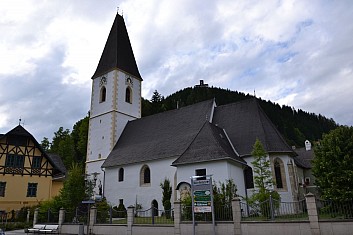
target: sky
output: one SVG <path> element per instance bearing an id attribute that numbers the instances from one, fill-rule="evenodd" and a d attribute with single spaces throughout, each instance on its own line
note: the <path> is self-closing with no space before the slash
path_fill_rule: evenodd
<path id="1" fill-rule="evenodd" d="M 51 139 L 59 127 L 72 130 L 73 125 L 87 114 L 90 108 L 91 78 L 97 66 L 116 13 L 123 15 L 140 73 L 143 78 L 142 97 L 150 99 L 155 89 L 165 97 L 183 88 L 195 86 L 202 79 L 211 86 L 252 94 L 267 100 L 331 118 L 341 125 L 353 125 L 353 5 L 351 0 L 265 0 L 192 0 L 148 0 L 104 0 L 0 0 L 0 133 L 5 134 L 20 123 L 40 142 L 45 137 Z"/>

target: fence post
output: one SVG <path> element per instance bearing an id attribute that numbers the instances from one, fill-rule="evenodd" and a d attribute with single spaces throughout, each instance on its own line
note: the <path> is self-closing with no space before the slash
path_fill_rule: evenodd
<path id="1" fill-rule="evenodd" d="M 27 218 L 26 219 L 27 223 L 29 223 L 30 217 L 30 209 L 27 209 Z"/>
<path id="2" fill-rule="evenodd" d="M 234 235 L 241 235 L 241 215 L 240 198 L 237 197 L 232 199 L 232 211 L 234 227 Z"/>
<path id="3" fill-rule="evenodd" d="M 51 223 L 50 222 L 51 208 L 49 208 L 47 212 L 47 223 Z"/>
<path id="4" fill-rule="evenodd" d="M 94 206 L 90 208 L 90 212 L 89 225 L 91 227 L 96 223 L 97 213 L 97 208 Z"/>
<path id="5" fill-rule="evenodd" d="M 154 220 L 155 214 L 154 216 L 155 212 L 155 209 L 152 203 L 151 208 L 152 222 L 152 224 L 154 224 Z"/>
<path id="6" fill-rule="evenodd" d="M 111 205 L 109 208 L 109 223 L 112 224 L 112 216 L 113 210 Z"/>
<path id="7" fill-rule="evenodd" d="M 89 216 L 87 226 L 87 234 L 92 234 L 92 230 L 95 223 L 96 223 L 97 213 L 97 208 L 94 206 L 90 207 L 89 208 Z"/>
<path id="8" fill-rule="evenodd" d="M 320 229 L 318 221 L 318 216 L 316 203 L 314 194 L 310 193 L 309 193 L 305 195 L 306 203 L 308 214 L 310 224 L 311 234 L 314 235 L 320 235 Z"/>
<path id="9" fill-rule="evenodd" d="M 59 213 L 59 217 L 58 224 L 60 228 L 63 223 L 65 219 L 65 212 L 64 208 L 60 208 Z"/>
<path id="10" fill-rule="evenodd" d="M 270 192 L 270 199 L 269 197 L 270 202 L 269 200 L 270 206 L 271 220 L 274 220 L 274 212 L 273 203 L 272 192 Z"/>
<path id="11" fill-rule="evenodd" d="M 179 200 L 174 202 L 174 234 L 176 235 L 180 235 L 181 233 L 180 229 L 181 215 L 181 203 Z"/>
<path id="12" fill-rule="evenodd" d="M 39 208 L 36 208 L 34 212 L 33 222 L 33 226 L 37 223 L 38 219 Z"/>
<path id="13" fill-rule="evenodd" d="M 134 211 L 135 207 L 133 206 L 129 206 L 127 210 L 127 235 L 132 235 L 132 226 L 134 222 Z"/>

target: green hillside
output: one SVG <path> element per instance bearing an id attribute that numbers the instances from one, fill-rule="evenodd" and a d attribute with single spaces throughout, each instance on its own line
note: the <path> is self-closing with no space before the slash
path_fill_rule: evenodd
<path id="1" fill-rule="evenodd" d="M 280 106 L 279 104 L 263 100 L 258 98 L 259 103 L 268 116 L 290 145 L 300 147 L 304 146 L 304 141 L 307 139 L 313 142 L 321 138 L 323 133 L 326 133 L 335 128 L 339 125 L 332 119 L 329 119 L 319 114 L 311 113 L 301 110 L 302 109 L 296 110 L 289 106 L 284 105 Z M 226 89 L 210 87 L 197 87 L 193 88 L 186 88 L 164 98 L 156 90 L 151 100 L 142 99 L 142 117 L 169 110 L 174 109 L 178 106 L 180 107 L 196 103 L 202 101 L 215 98 L 218 106 L 239 101 L 246 99 L 253 98 L 253 96 L 239 92 Z"/>

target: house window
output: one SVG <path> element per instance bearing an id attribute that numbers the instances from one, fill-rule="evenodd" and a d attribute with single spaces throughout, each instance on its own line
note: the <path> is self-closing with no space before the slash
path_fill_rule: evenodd
<path id="1" fill-rule="evenodd" d="M 125 101 L 128 103 L 132 103 L 132 92 L 130 87 L 127 87 L 126 90 L 125 97 Z"/>
<path id="2" fill-rule="evenodd" d="M 146 165 L 145 165 L 141 168 L 140 177 L 140 185 L 144 185 L 146 186 L 150 185 L 151 181 L 151 175 L 150 168 Z"/>
<path id="3" fill-rule="evenodd" d="M 196 169 L 195 171 L 195 175 L 198 176 L 205 176 L 206 174 L 206 169 Z M 202 180 L 207 179 L 204 177 L 201 177 L 197 179 Z"/>
<path id="4" fill-rule="evenodd" d="M 106 89 L 104 85 L 102 88 L 101 86 L 100 95 L 100 103 L 107 101 L 106 100 Z"/>
<path id="5" fill-rule="evenodd" d="M 28 183 L 27 193 L 27 197 L 36 197 L 37 193 L 37 185 L 39 184 L 35 183 Z"/>
<path id="6" fill-rule="evenodd" d="M 283 187 L 282 175 L 281 164 L 279 159 L 276 159 L 274 162 L 274 168 L 275 174 L 276 186 L 278 189 L 282 189 Z"/>
<path id="7" fill-rule="evenodd" d="M 120 182 L 124 181 L 124 169 L 122 168 L 120 168 L 119 171 L 118 181 Z"/>
<path id="8" fill-rule="evenodd" d="M 245 185 L 246 189 L 250 189 L 254 188 L 253 173 L 253 171 L 251 167 L 246 167 L 244 170 Z"/>
<path id="9" fill-rule="evenodd" d="M 23 168 L 24 166 L 24 156 L 20 155 L 8 154 L 6 158 L 5 165 L 5 167 L 10 168 Z"/>
<path id="10" fill-rule="evenodd" d="M 6 182 L 0 182 L 0 197 L 5 197 L 5 194 Z"/>
<path id="11" fill-rule="evenodd" d="M 34 158 L 33 156 L 32 165 L 32 169 L 40 169 L 41 167 L 41 162 L 42 158 L 39 156 L 35 156 Z"/>

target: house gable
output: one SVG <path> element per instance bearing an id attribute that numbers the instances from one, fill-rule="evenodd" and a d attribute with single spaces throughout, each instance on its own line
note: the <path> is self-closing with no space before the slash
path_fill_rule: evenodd
<path id="1" fill-rule="evenodd" d="M 20 125 L 19 125 L 7 133 L 0 138 L 0 174 L 24 175 L 50 176 L 65 175 L 66 170 L 62 163 L 61 159 L 54 156 L 47 155 L 42 149 L 39 144 L 31 134 Z"/>

